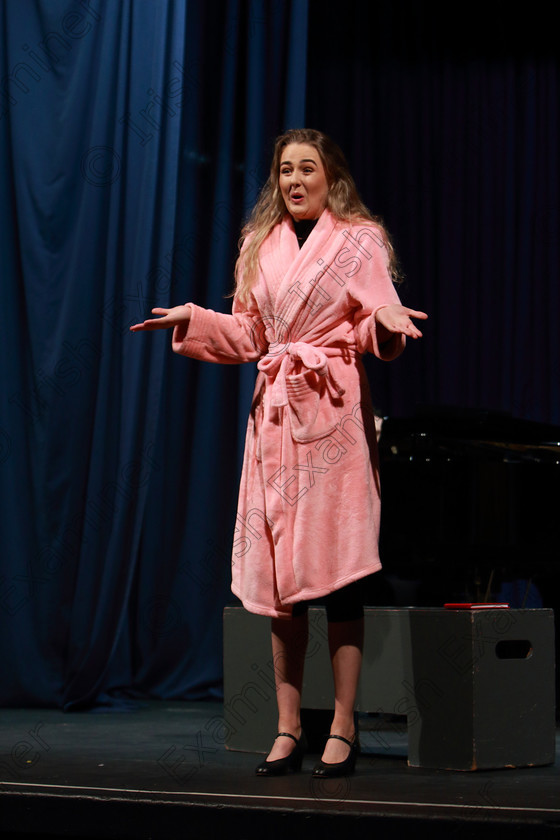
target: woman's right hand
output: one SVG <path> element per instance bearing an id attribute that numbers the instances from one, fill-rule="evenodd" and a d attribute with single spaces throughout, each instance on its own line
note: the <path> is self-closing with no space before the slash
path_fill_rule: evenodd
<path id="1" fill-rule="evenodd" d="M 159 329 L 164 329 L 181 325 L 186 326 L 190 320 L 191 314 L 190 304 L 178 306 L 169 309 L 161 308 L 155 308 L 151 310 L 153 314 L 162 317 L 148 319 L 143 322 L 130 327 L 130 331 L 134 332 L 141 331 L 147 331 Z"/>

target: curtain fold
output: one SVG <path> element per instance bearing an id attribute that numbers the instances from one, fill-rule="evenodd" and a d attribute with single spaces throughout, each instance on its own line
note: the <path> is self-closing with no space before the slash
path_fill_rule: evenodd
<path id="1" fill-rule="evenodd" d="M 246 159 L 248 147 L 268 157 L 263 145 L 283 129 L 286 119 L 303 121 L 306 33 L 289 34 L 306 3 L 222 2 L 79 0 L 9 0 L 0 7 L 1 274 L 5 308 L 2 353 L 1 492 L 0 646 L 4 677 L 0 695 L 2 705 L 42 705 L 74 709 L 123 707 L 133 697 L 204 698 L 221 695 L 221 612 L 230 595 L 230 550 L 234 526 L 240 448 L 254 374 L 172 357 L 169 333 L 131 334 L 128 326 L 148 316 L 151 308 L 192 301 L 228 312 L 237 239 L 248 193 L 259 186 L 261 158 Z M 264 86 L 254 101 L 244 102 L 247 86 L 271 73 L 279 80 L 275 98 L 268 98 Z M 302 78 L 295 102 L 282 80 L 287 63 Z"/>

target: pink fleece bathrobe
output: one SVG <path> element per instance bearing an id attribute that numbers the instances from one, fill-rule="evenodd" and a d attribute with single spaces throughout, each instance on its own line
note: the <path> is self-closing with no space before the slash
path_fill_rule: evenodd
<path id="1" fill-rule="evenodd" d="M 387 251 L 378 228 L 368 223 L 352 225 L 337 221 L 326 209 L 300 251 L 290 219 L 276 226 L 259 249 L 260 270 L 247 307 L 235 299 L 231 316 L 192 305 L 188 329 L 176 328 L 173 335 L 173 350 L 193 358 L 220 363 L 237 363 L 258 360 L 258 375 L 248 424 L 233 551 L 232 589 L 250 612 L 277 617 L 290 617 L 293 603 L 322 596 L 380 569 L 378 546 L 380 507 L 375 431 L 367 381 L 360 356 L 368 351 L 386 360 L 396 357 L 404 348 L 404 337 L 396 335 L 381 347 L 376 338 L 375 311 L 399 300 L 387 270 Z"/>

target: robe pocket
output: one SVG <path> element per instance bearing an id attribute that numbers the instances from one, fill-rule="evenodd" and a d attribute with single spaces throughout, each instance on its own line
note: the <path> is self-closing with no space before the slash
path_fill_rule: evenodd
<path id="1" fill-rule="evenodd" d="M 286 379 L 291 435 L 295 442 L 305 443 L 325 437 L 331 434 L 334 430 L 338 421 L 338 415 L 327 386 L 326 376 L 322 376 L 313 371 L 306 371 L 299 374 L 288 375 Z"/>

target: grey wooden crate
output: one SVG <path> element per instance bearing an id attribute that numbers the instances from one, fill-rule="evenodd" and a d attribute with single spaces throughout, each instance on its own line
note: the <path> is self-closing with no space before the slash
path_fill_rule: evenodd
<path id="1" fill-rule="evenodd" d="M 407 716 L 409 766 L 464 770 L 551 764 L 554 760 L 555 735 L 554 658 L 554 615 L 552 610 L 448 610 L 442 609 L 373 607 L 365 609 L 365 636 L 363 669 L 357 696 L 357 711 Z M 224 610 L 224 719 L 226 743 L 228 749 L 266 753 L 276 732 L 277 715 L 269 619 L 246 612 L 243 608 L 235 606 Z M 333 686 L 328 647 L 326 618 L 322 608 L 309 608 L 309 635 L 301 706 L 308 710 L 325 710 L 333 707 Z"/>

